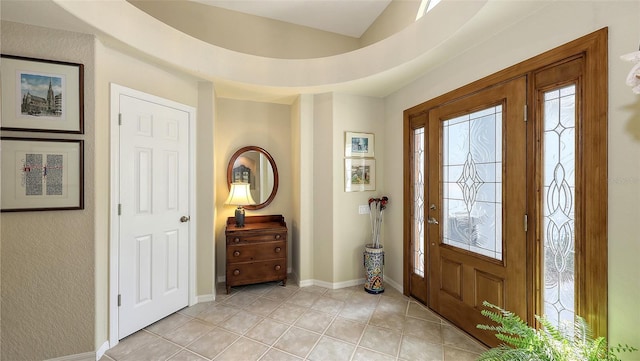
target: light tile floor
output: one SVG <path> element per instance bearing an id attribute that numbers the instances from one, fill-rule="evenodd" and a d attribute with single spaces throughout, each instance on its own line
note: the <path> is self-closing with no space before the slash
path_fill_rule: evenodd
<path id="1" fill-rule="evenodd" d="M 99 361 L 158 360 L 187 361 L 223 360 L 242 361 L 297 361 L 301 360 L 322 361 L 431 360 L 460 361 L 475 360 L 485 347 L 458 330 L 419 303 L 390 288 L 386 288 L 383 294 L 373 295 L 365 292 L 362 286 L 333 290 L 315 286 L 300 288 L 294 285 L 280 286 L 275 282 L 234 288 L 229 295 L 220 287 L 216 301 L 198 304 L 181 310 L 120 341 L 118 345 L 108 351 Z"/>

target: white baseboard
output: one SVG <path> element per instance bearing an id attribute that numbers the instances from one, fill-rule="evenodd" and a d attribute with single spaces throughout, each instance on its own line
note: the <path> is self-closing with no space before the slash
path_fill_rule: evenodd
<path id="1" fill-rule="evenodd" d="M 298 282 L 299 287 L 304 288 L 302 287 L 317 286 L 322 287 L 330 289 L 338 289 L 350 287 L 359 285 L 364 284 L 365 280 L 363 279 L 359 279 L 340 282 L 335 283 L 318 280 L 312 279 L 310 280 L 302 280 Z"/>
<path id="2" fill-rule="evenodd" d="M 289 270 L 289 275 L 288 277 L 300 287 L 318 286 L 327 288 L 332 289 L 338 289 L 361 285 L 364 284 L 365 280 L 364 278 L 340 282 L 335 283 L 312 279 L 306 280 L 300 280 L 296 273 Z M 403 289 L 402 285 L 389 278 L 385 277 L 384 279 L 384 283 L 387 284 L 398 291 L 402 293 Z M 226 282 L 225 276 L 218 276 L 218 282 L 222 283 Z M 205 301 L 198 301 L 201 302 L 207 302 Z"/>
<path id="3" fill-rule="evenodd" d="M 384 278 L 384 283 L 388 284 L 390 286 L 401 293 L 403 293 L 403 285 L 398 283 L 393 280 L 389 278 Z"/>
<path id="4" fill-rule="evenodd" d="M 298 286 L 302 288 L 303 287 L 307 287 L 315 285 L 315 280 L 311 279 L 312 280 L 299 280 L 298 282 Z"/>
<path id="5" fill-rule="evenodd" d="M 338 289 L 361 285 L 365 283 L 365 278 L 347 281 L 334 283 L 314 279 L 308 280 L 301 280 L 298 284 L 301 288 L 305 287 L 314 286 L 318 286 L 331 289 Z M 391 279 L 385 277 L 384 283 L 389 286 L 402 293 L 403 289 L 403 286 Z"/>
<path id="6" fill-rule="evenodd" d="M 211 294 L 206 294 L 208 295 L 202 295 L 196 296 L 196 302 L 199 303 L 210 302 L 215 301 L 215 295 Z"/>
<path id="7" fill-rule="evenodd" d="M 96 352 L 96 356 L 95 360 L 97 361 L 101 359 L 102 357 L 110 347 L 109 346 L 109 342 L 107 341 L 105 341 L 102 345 Z"/>
<path id="8" fill-rule="evenodd" d="M 94 352 L 86 352 L 84 353 L 71 355 L 63 356 L 51 359 L 46 360 L 48 361 L 95 361 L 97 360 L 96 353 Z"/>
<path id="9" fill-rule="evenodd" d="M 98 349 L 97 351 L 93 352 L 89 352 L 78 354 L 64 356 L 46 360 L 47 361 L 99 361 L 110 348 L 109 341 L 105 341 Z"/>

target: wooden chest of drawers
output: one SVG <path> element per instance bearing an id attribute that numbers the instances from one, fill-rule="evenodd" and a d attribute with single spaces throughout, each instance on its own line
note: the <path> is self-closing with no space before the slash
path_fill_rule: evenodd
<path id="1" fill-rule="evenodd" d="M 228 294 L 231 287 L 235 286 L 272 281 L 282 281 L 286 286 L 287 272 L 287 227 L 282 215 L 270 215 L 268 216 L 251 216 L 245 218 L 245 226 L 241 228 L 236 227 L 234 217 L 228 217 L 226 225 L 226 288 Z"/>

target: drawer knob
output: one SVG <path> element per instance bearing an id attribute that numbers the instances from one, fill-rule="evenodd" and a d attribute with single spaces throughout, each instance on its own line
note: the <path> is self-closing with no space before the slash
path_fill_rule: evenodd
<path id="1" fill-rule="evenodd" d="M 240 270 L 236 269 L 233 271 L 233 275 L 238 276 L 240 274 Z"/>
<path id="2" fill-rule="evenodd" d="M 276 265 L 274 268 L 274 270 L 278 271 L 282 268 L 281 267 L 280 265 Z"/>
<path id="3" fill-rule="evenodd" d="M 278 240 L 282 237 L 281 236 L 280 234 L 276 234 L 275 237 L 276 240 Z"/>
<path id="4" fill-rule="evenodd" d="M 237 237 L 232 240 L 236 243 L 238 243 L 240 240 L 240 238 Z"/>
<path id="5" fill-rule="evenodd" d="M 240 253 L 237 249 L 236 251 L 234 251 L 233 255 L 235 256 L 233 257 L 237 257 L 241 254 Z"/>
<path id="6" fill-rule="evenodd" d="M 281 252 L 281 248 L 280 247 L 276 247 L 274 250 L 276 254 L 277 253 Z"/>

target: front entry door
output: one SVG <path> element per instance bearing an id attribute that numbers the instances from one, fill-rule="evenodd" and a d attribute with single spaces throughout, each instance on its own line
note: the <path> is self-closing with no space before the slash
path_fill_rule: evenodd
<path id="1" fill-rule="evenodd" d="M 485 300 L 514 312 L 525 319 L 527 315 L 526 294 L 526 239 L 525 235 L 526 191 L 526 136 L 525 119 L 526 81 L 523 77 L 490 88 L 431 110 L 427 121 L 428 193 L 425 200 L 429 255 L 429 306 L 462 329 L 489 345 L 495 345 L 497 341 L 491 333 L 477 329 L 477 324 L 489 322 L 479 313 Z"/>
<path id="2" fill-rule="evenodd" d="M 120 203 L 119 230 L 119 296 L 121 304 L 118 310 L 118 339 L 122 338 L 188 305 L 189 297 L 189 219 L 189 112 L 121 93 L 119 99 L 121 117 L 119 148 Z"/>

